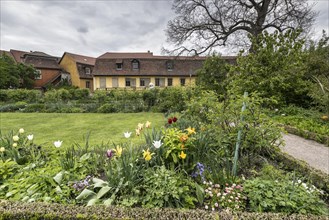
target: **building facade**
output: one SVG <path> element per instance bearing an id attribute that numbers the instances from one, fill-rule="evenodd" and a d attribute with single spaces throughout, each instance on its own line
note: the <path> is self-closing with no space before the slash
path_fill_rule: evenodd
<path id="1" fill-rule="evenodd" d="M 70 73 L 71 79 L 71 84 L 80 88 L 87 88 L 91 90 L 93 90 L 93 72 L 96 58 L 76 54 L 65 52 L 59 62 L 59 64 L 66 72 Z"/>
<path id="2" fill-rule="evenodd" d="M 94 79 L 94 90 L 103 89 L 105 90 L 117 88 L 127 88 L 142 89 L 150 86 L 161 87 L 190 85 L 195 83 L 196 75 L 196 71 L 201 68 L 204 61 L 205 61 L 206 57 L 191 57 L 183 56 L 185 57 L 163 56 L 155 56 L 150 51 L 145 53 L 106 53 L 97 58 L 96 61 L 93 75 Z"/>

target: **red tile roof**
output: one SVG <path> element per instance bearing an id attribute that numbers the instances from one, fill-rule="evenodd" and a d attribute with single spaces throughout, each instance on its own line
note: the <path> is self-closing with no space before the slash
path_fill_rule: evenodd
<path id="1" fill-rule="evenodd" d="M 75 54 L 67 52 L 65 52 L 59 62 L 59 64 L 65 55 L 66 54 L 71 57 L 78 63 L 90 65 L 94 66 L 96 61 L 96 58 L 82 55 Z"/>

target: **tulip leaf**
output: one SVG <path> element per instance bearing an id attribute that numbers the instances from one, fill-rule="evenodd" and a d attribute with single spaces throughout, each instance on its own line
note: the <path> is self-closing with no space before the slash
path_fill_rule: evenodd
<path id="1" fill-rule="evenodd" d="M 84 189 L 80 194 L 80 195 L 75 198 L 78 200 L 83 200 L 91 196 L 97 195 L 96 194 L 96 193 L 90 190 L 86 189 Z"/>
<path id="2" fill-rule="evenodd" d="M 98 198 L 99 199 L 112 189 L 112 187 L 106 186 L 104 188 L 103 186 L 97 194 L 96 198 Z"/>
<path id="3" fill-rule="evenodd" d="M 98 198 L 93 198 L 88 201 L 87 206 L 91 206 L 96 204 L 99 200 Z"/>
<path id="4" fill-rule="evenodd" d="M 60 185 L 63 178 L 63 174 L 64 173 L 60 172 L 59 173 L 55 175 L 56 176 L 52 178 L 54 179 L 56 183 Z"/>

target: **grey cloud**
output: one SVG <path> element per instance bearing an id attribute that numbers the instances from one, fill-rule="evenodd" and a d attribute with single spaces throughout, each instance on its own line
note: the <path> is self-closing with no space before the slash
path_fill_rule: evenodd
<path id="1" fill-rule="evenodd" d="M 88 33 L 89 29 L 88 31 L 88 27 L 81 27 L 77 28 L 77 31 L 80 33 Z"/>

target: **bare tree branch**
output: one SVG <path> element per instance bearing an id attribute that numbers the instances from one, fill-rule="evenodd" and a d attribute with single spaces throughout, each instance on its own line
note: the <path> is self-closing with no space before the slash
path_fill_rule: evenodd
<path id="1" fill-rule="evenodd" d="M 306 31 L 309 29 L 314 21 L 316 14 L 307 0 L 175 0 L 173 7 L 177 16 L 169 22 L 166 30 L 167 40 L 174 45 L 175 49 L 165 51 L 173 53 L 194 53 L 199 54 L 212 51 L 224 46 L 229 42 L 231 44 L 234 38 L 235 46 L 247 43 L 249 48 L 253 48 L 248 40 L 244 42 L 248 33 L 256 37 L 264 31 L 269 31 L 276 30 L 282 32 L 288 29 L 302 29 Z M 239 35 L 239 39 L 235 38 Z"/>

